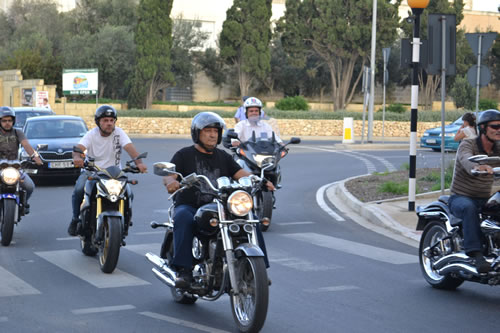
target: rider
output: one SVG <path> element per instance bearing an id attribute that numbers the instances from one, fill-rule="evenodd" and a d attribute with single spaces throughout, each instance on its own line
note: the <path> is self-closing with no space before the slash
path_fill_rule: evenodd
<path id="1" fill-rule="evenodd" d="M 222 132 L 225 127 L 225 122 L 220 116 L 211 112 L 201 112 L 193 118 L 191 126 L 191 134 L 194 145 L 183 148 L 176 152 L 171 160 L 176 166 L 176 171 L 185 176 L 194 173 L 208 177 L 215 187 L 217 178 L 224 176 L 231 177 L 236 180 L 251 174 L 240 167 L 229 154 L 223 150 L 216 148 L 222 139 Z M 187 288 L 190 284 L 191 279 L 192 255 L 191 251 L 193 235 L 194 216 L 198 208 L 212 201 L 214 197 L 201 192 L 210 192 L 208 185 L 202 184 L 199 189 L 191 188 L 178 193 L 175 199 L 174 223 L 174 256 L 171 267 L 178 272 L 175 283 L 177 288 Z M 174 192 L 181 187 L 176 175 L 163 177 L 164 184 L 170 194 Z M 259 229 L 257 238 L 265 254 L 265 244 Z M 272 183 L 268 182 L 268 189 L 274 190 Z M 268 264 L 266 256 L 266 264 Z"/>
<path id="2" fill-rule="evenodd" d="M 252 136 L 255 131 L 255 138 L 265 138 L 270 139 L 273 134 L 273 130 L 271 126 L 265 122 L 261 121 L 263 114 L 262 107 L 262 103 L 257 97 L 250 97 L 245 100 L 244 105 L 246 120 L 241 121 L 236 124 L 234 130 L 238 135 L 239 140 L 232 140 L 232 146 L 239 146 L 241 142 L 247 142 Z M 275 139 L 280 143 L 282 143 L 281 139 L 275 134 Z"/>
<path id="3" fill-rule="evenodd" d="M 491 165 L 482 165 L 469 161 L 468 158 L 475 155 L 484 154 L 490 156 L 500 156 L 500 112 L 497 110 L 487 110 L 480 114 L 478 123 L 479 129 L 479 135 L 476 139 L 466 140 L 462 141 L 457 151 L 453 178 L 450 190 L 452 195 L 449 200 L 449 206 L 452 214 L 457 217 L 462 219 L 464 239 L 464 249 L 467 255 L 474 259 L 475 265 L 479 273 L 487 273 L 490 269 L 490 265 L 483 256 L 482 249 L 482 237 L 480 226 L 479 212 L 482 207 L 490 196 L 493 182 L 493 171 Z M 489 172 L 487 176 L 475 177 L 471 176 L 471 169 Z"/>
<path id="4" fill-rule="evenodd" d="M 18 160 L 18 153 L 19 145 L 20 143 L 28 155 L 34 160 L 37 165 L 41 165 L 43 164 L 37 152 L 32 147 L 22 131 L 12 127 L 15 123 L 15 112 L 11 107 L 4 106 L 0 108 L 0 159 L 11 160 Z M 20 185 L 26 192 L 26 199 L 25 214 L 29 214 L 29 205 L 27 202 L 31 195 L 35 187 L 33 182 L 29 175 L 23 172 L 22 171 Z"/>
<path id="5" fill-rule="evenodd" d="M 132 159 L 136 158 L 139 154 L 126 133 L 120 128 L 115 126 L 117 119 L 117 112 L 112 106 L 106 105 L 102 105 L 96 109 L 94 120 L 97 126 L 85 134 L 78 144 L 77 147 L 83 151 L 87 150 L 87 155 L 95 158 L 95 165 L 100 168 L 106 168 L 113 165 L 121 167 L 121 160 L 122 148 L 129 154 Z M 73 215 L 68 230 L 69 235 L 73 236 L 77 236 L 77 226 L 79 222 L 80 205 L 84 196 L 84 189 L 88 174 L 82 168 L 82 172 L 76 182 L 72 197 L 72 209 Z M 84 168 L 84 161 L 79 152 L 73 152 L 73 162 L 75 167 Z M 134 162 L 142 174 L 147 172 L 147 168 L 140 158 Z"/>

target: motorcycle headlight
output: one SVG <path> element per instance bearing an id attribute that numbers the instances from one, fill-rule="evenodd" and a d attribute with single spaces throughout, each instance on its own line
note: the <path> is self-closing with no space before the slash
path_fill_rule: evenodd
<path id="1" fill-rule="evenodd" d="M 256 163 L 259 167 L 262 167 L 263 164 L 270 163 L 274 163 L 274 157 L 271 155 L 266 155 L 255 154 L 253 157 Z"/>
<path id="2" fill-rule="evenodd" d="M 1 173 L 1 178 L 4 183 L 8 185 L 12 185 L 18 182 L 20 178 L 20 172 L 16 169 L 12 167 L 8 167 L 4 169 L 3 169 Z"/>
<path id="3" fill-rule="evenodd" d="M 253 202 L 252 198 L 250 194 L 244 191 L 239 190 L 234 192 L 229 196 L 228 201 L 228 208 L 231 213 L 238 216 L 245 216 L 250 212 L 253 207 Z"/>
<path id="4" fill-rule="evenodd" d="M 107 179 L 109 180 L 104 180 L 102 181 L 105 187 L 107 192 L 112 196 L 119 196 L 122 190 L 123 186 L 122 182 L 119 181 L 115 179 Z"/>

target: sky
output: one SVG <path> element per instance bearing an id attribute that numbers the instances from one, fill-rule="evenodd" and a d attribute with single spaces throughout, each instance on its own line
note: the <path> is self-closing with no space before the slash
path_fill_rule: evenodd
<path id="1" fill-rule="evenodd" d="M 473 10 L 487 11 L 498 12 L 498 8 L 500 5 L 500 0 L 474 0 L 473 3 Z"/>

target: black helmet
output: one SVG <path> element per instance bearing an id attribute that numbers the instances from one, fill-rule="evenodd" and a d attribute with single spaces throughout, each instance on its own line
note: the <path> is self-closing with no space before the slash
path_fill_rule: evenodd
<path id="1" fill-rule="evenodd" d="M 191 133 L 192 139 L 194 143 L 199 143 L 199 133 L 202 129 L 207 128 L 218 128 L 218 137 L 217 144 L 220 144 L 222 139 L 222 132 L 225 127 L 225 122 L 220 116 L 215 113 L 211 112 L 201 112 L 196 115 L 193 119 L 191 125 Z"/>
<path id="2" fill-rule="evenodd" d="M 0 119 L 6 117 L 12 117 L 13 119 L 13 123 L 15 124 L 16 119 L 15 112 L 12 108 L 7 106 L 2 106 L 4 107 L 0 107 Z"/>
<path id="3" fill-rule="evenodd" d="M 500 121 L 500 111 L 494 109 L 491 109 L 484 111 L 479 115 L 479 119 L 477 123 L 478 126 L 492 121 Z"/>
<path id="4" fill-rule="evenodd" d="M 115 119 L 116 121 L 117 117 L 117 112 L 115 108 L 109 105 L 103 105 L 99 107 L 98 107 L 95 113 L 95 117 L 94 117 L 96 125 L 99 126 L 99 119 L 103 118 L 104 117 L 111 117 Z"/>

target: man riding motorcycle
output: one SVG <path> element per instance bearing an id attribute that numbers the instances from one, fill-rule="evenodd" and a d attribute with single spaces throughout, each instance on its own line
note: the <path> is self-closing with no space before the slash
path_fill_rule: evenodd
<path id="1" fill-rule="evenodd" d="M 15 112 L 12 108 L 5 106 L 0 108 L 0 159 L 13 160 L 18 160 L 18 151 L 20 143 L 37 165 L 41 165 L 43 164 L 37 152 L 30 145 L 22 130 L 20 130 L 13 128 L 16 119 Z M 27 173 L 21 172 L 21 178 L 22 180 L 20 184 L 22 188 L 26 191 L 26 201 L 29 199 L 34 189 L 34 183 Z M 29 213 L 29 204 L 26 203 L 25 214 Z"/>
<path id="2" fill-rule="evenodd" d="M 225 126 L 224 120 L 216 114 L 211 112 L 201 112 L 193 118 L 191 126 L 191 137 L 195 145 L 183 148 L 175 153 L 171 160 L 176 166 L 176 171 L 185 176 L 194 173 L 207 176 L 215 186 L 217 178 L 224 176 L 230 177 L 236 180 L 251 174 L 240 167 L 229 154 L 216 147 L 221 143 L 223 130 Z M 199 188 L 194 187 L 180 192 L 175 199 L 174 224 L 174 246 L 173 269 L 177 271 L 176 288 L 188 288 L 192 279 L 191 268 L 193 260 L 192 253 L 192 247 L 194 220 L 194 215 L 199 207 L 213 200 L 210 188 L 206 185 Z M 173 193 L 181 187 L 176 175 L 164 177 L 163 181 L 168 193 Z M 264 240 L 260 231 L 258 231 L 258 240 L 262 251 L 266 254 Z M 269 183 L 269 189 L 274 190 L 273 184 Z M 266 266 L 268 264 L 266 255 Z"/>
<path id="3" fill-rule="evenodd" d="M 463 140 L 459 146 L 456 156 L 453 179 L 450 190 L 452 195 L 449 200 L 449 206 L 452 214 L 457 217 L 463 219 L 464 247 L 465 251 L 468 256 L 474 259 L 476 268 L 479 273 L 485 273 L 490 270 L 490 266 L 483 256 L 482 234 L 480 228 L 479 212 L 490 196 L 493 182 L 493 170 L 491 165 L 479 165 L 468 160 L 469 157 L 482 154 L 490 156 L 500 156 L 500 112 L 497 110 L 488 110 L 481 113 L 478 121 L 479 131 L 479 135 L 476 139 Z M 471 174 L 472 169 L 489 172 L 487 176 L 476 177 Z"/>
<path id="4" fill-rule="evenodd" d="M 112 165 L 121 166 L 121 159 L 122 149 L 126 150 L 132 159 L 135 159 L 139 154 L 126 133 L 120 128 L 115 126 L 117 119 L 117 112 L 112 106 L 106 105 L 102 105 L 96 109 L 94 120 L 97 126 L 85 134 L 77 146 L 82 151 L 87 150 L 87 154 L 95 159 L 95 165 L 100 168 L 106 168 Z M 84 188 L 88 176 L 87 172 L 83 171 L 77 180 L 75 186 L 72 197 L 72 210 L 73 214 L 72 219 L 68 228 L 68 234 L 72 236 L 77 236 L 77 226 L 79 222 L 80 206 L 84 196 Z M 75 167 L 84 168 L 84 161 L 79 152 L 73 152 L 73 160 Z M 147 168 L 140 158 L 134 162 L 142 174 L 147 172 Z"/>

